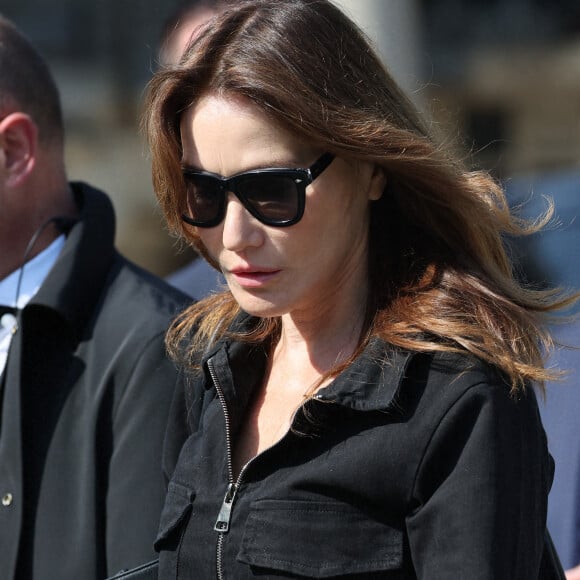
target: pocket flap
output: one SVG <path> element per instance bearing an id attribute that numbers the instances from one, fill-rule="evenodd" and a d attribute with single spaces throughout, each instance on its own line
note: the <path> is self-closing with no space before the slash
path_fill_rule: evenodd
<path id="1" fill-rule="evenodd" d="M 403 532 L 347 504 L 336 502 L 287 501 L 277 500 L 261 500 L 253 503 L 247 520 L 238 560 L 251 565 L 316 578 L 324 578 L 343 575 L 351 575 L 401 569 L 403 559 Z"/>
<path id="2" fill-rule="evenodd" d="M 158 534 L 154 544 L 155 549 L 158 550 L 163 541 L 172 536 L 174 531 L 181 528 L 182 524 L 189 516 L 195 496 L 195 492 L 175 482 L 170 482 L 164 506 L 160 518 L 160 524 Z"/>

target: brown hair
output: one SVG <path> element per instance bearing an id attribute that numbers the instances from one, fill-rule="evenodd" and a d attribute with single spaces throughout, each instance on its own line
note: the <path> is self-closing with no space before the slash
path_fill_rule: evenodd
<path id="1" fill-rule="evenodd" d="M 514 393 L 523 389 L 530 380 L 542 384 L 551 374 L 543 368 L 542 353 L 552 345 L 549 334 L 540 326 L 544 315 L 571 301 L 556 291 L 537 291 L 519 284 L 504 245 L 504 235 L 524 235 L 537 230 L 549 217 L 530 225 L 511 215 L 501 188 L 485 173 L 468 171 L 433 140 L 414 108 L 385 69 L 363 34 L 340 10 L 327 0 L 248 0 L 222 13 L 189 49 L 179 67 L 157 73 L 149 85 L 144 123 L 152 153 L 154 187 L 170 228 L 207 255 L 194 230 L 179 219 L 185 204 L 181 171 L 180 114 L 209 92 L 245 96 L 285 129 L 342 157 L 374 162 L 384 168 L 388 181 L 385 193 L 372 209 L 369 242 L 370 293 L 368 298 L 366 326 L 357 355 L 372 335 L 397 346 L 418 351 L 467 351 L 505 371 Z M 223 336 L 240 309 L 229 291 L 194 304 L 176 321 L 168 334 L 169 351 L 185 360 L 206 343 Z M 260 319 L 245 340 L 260 341 L 279 332 L 278 319 Z M 338 373 L 349 361 L 328 373 Z"/>
<path id="2" fill-rule="evenodd" d="M 40 143 L 62 145 L 64 129 L 59 93 L 53 78 L 46 63 L 31 44 L 10 21 L 0 15 L 0 117 L 18 110 L 31 116 L 38 128 Z"/>

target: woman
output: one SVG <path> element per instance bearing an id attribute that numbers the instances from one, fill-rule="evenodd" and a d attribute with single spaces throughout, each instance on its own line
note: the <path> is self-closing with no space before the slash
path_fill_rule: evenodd
<path id="1" fill-rule="evenodd" d="M 515 579 L 548 578 L 545 535 L 546 501 L 553 473 L 534 393 L 550 375 L 542 366 L 542 353 L 551 343 L 541 326 L 541 317 L 567 302 L 565 297 L 526 289 L 517 282 L 502 242 L 504 234 L 525 234 L 534 229 L 511 216 L 501 190 L 486 174 L 468 172 L 437 145 L 355 26 L 327 0 L 246 1 L 218 16 L 189 48 L 177 67 L 157 73 L 149 88 L 145 124 L 153 156 L 154 185 L 170 227 L 195 246 L 226 278 L 228 289 L 190 307 L 168 332 L 169 350 L 189 369 L 186 389 L 177 396 L 167 435 L 165 471 L 171 480 L 156 546 L 160 553 L 159 578 L 328 578 Z"/>

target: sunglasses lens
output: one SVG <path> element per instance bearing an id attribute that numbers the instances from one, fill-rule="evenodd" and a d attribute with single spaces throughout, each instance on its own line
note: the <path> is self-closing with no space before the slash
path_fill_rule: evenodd
<path id="1" fill-rule="evenodd" d="M 201 224 L 215 221 L 220 214 L 223 203 L 223 193 L 215 179 L 209 176 L 190 174 L 185 174 L 186 196 L 187 209 L 186 214 L 192 220 Z"/>
<path id="2" fill-rule="evenodd" d="M 240 185 L 244 196 L 255 212 L 259 216 L 267 222 L 274 224 L 283 224 L 296 218 L 299 211 L 299 193 L 297 184 L 292 177 L 286 176 L 261 174 L 254 176 L 248 176 Z"/>
<path id="3" fill-rule="evenodd" d="M 211 174 L 188 172 L 183 173 L 186 189 L 186 210 L 181 217 L 191 225 L 203 227 L 213 227 L 219 224 L 224 217 L 226 208 L 226 195 L 228 191 L 234 193 L 253 216 L 266 225 L 283 226 L 292 225 L 301 218 L 304 207 L 305 186 L 309 183 L 308 174 L 301 170 L 260 170 L 235 176 L 230 179 L 223 179 Z"/>

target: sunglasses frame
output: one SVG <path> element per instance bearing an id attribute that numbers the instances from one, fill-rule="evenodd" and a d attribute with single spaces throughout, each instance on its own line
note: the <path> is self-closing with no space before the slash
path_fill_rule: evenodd
<path id="1" fill-rule="evenodd" d="M 259 221 L 265 225 L 276 227 L 287 227 L 295 224 L 303 217 L 305 206 L 305 192 L 307 187 L 331 164 L 335 157 L 332 153 L 326 152 L 320 157 L 308 168 L 266 168 L 242 172 L 228 178 L 209 172 L 183 169 L 182 173 L 185 181 L 190 176 L 198 176 L 211 179 L 216 185 L 216 190 L 220 192 L 220 196 L 217 214 L 214 219 L 201 221 L 196 220 L 182 212 L 181 219 L 191 226 L 208 228 L 217 226 L 225 219 L 227 193 L 232 192 L 240 201 L 246 210 Z M 245 194 L 237 189 L 246 178 L 254 178 L 260 175 L 273 175 L 292 179 L 296 185 L 297 195 L 298 195 L 296 216 L 288 220 L 271 220 L 261 215 L 250 202 Z"/>

